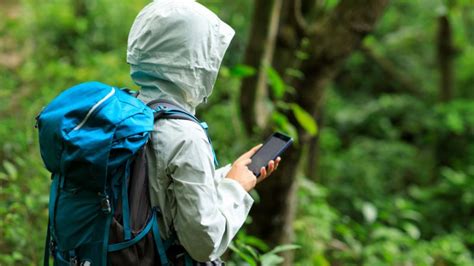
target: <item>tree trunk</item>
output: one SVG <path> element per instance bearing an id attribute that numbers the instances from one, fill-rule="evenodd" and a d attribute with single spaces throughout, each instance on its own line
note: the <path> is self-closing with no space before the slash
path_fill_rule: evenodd
<path id="1" fill-rule="evenodd" d="M 308 147 L 306 163 L 305 176 L 309 179 L 316 182 L 320 182 L 319 168 L 320 148 L 319 143 L 319 139 L 321 131 L 323 127 L 323 108 L 324 102 L 322 95 L 318 100 L 317 110 L 313 117 L 315 118 L 317 124 L 319 129 L 318 134 L 310 139 Z M 322 93 L 325 90 L 321 90 Z"/>
<path id="2" fill-rule="evenodd" d="M 449 19 L 447 15 L 443 15 L 438 18 L 437 45 L 437 55 L 440 81 L 439 84 L 439 100 L 444 103 L 450 102 L 454 98 L 453 75 L 454 46 L 452 42 L 452 31 Z M 467 147 L 463 140 L 455 136 L 454 132 L 439 136 L 438 137 L 436 148 L 436 161 L 438 169 L 445 166 L 453 166 L 453 161 L 456 161 L 451 154 L 459 154 L 459 152 L 465 150 L 464 147 Z"/>
<path id="3" fill-rule="evenodd" d="M 452 32 L 450 23 L 447 15 L 443 15 L 438 18 L 437 55 L 440 74 L 440 100 L 443 102 L 449 102 L 453 97 L 453 62 L 454 50 L 452 42 Z"/>
<path id="4" fill-rule="evenodd" d="M 241 87 L 240 106 L 242 120 L 247 133 L 249 134 L 253 132 L 256 125 L 262 127 L 268 111 L 264 109 L 265 104 L 261 104 L 262 100 L 267 96 L 266 75 L 266 66 L 270 66 L 272 62 L 282 2 L 282 0 L 255 0 L 252 27 L 248 43 L 245 54 L 244 64 L 253 67 L 257 70 L 257 74 L 243 79 Z"/>
<path id="5" fill-rule="evenodd" d="M 282 70 L 285 66 L 299 65 L 299 69 L 304 73 L 304 79 L 290 79 L 289 85 L 295 88 L 296 94 L 287 98 L 301 106 L 317 120 L 319 117 L 318 106 L 321 106 L 321 97 L 326 86 L 332 79 L 348 57 L 360 44 L 363 38 L 372 30 L 388 4 L 389 0 L 367 0 L 363 1 L 349 0 L 344 0 L 329 14 L 323 17 L 311 26 L 311 30 L 304 29 L 301 32 L 301 24 L 284 23 L 281 24 L 279 40 L 276 50 L 278 54 L 275 60 L 274 64 L 278 70 Z M 299 162 L 302 156 L 302 148 L 309 144 L 311 137 L 296 122 L 292 114 L 288 113 L 289 120 L 297 127 L 299 138 L 299 145 L 292 148 L 284 157 L 278 171 L 258 188 L 261 198 L 261 203 L 255 205 L 252 211 L 254 221 L 251 230 L 268 243 L 275 245 L 291 241 L 292 223 L 294 216 L 294 210 L 293 206 L 296 175 Z M 306 35 L 310 39 L 307 48 L 309 59 L 301 61 L 290 51 L 295 44 L 299 46 Z M 283 12 L 290 12 L 291 8 L 283 8 Z M 287 258 L 286 263 L 290 263 L 291 255 Z M 294 36 L 303 36 L 295 41 Z M 287 14 L 284 18 L 292 16 Z"/>

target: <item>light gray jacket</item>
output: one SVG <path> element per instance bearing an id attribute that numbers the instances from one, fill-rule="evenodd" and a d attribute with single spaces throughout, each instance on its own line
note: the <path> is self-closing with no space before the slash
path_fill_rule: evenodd
<path id="1" fill-rule="evenodd" d="M 225 177 L 230 168 L 229 165 L 216 170 L 213 163 L 213 154 L 205 132 L 197 123 L 184 120 L 161 120 L 156 123 L 148 151 L 150 192 L 152 206 L 159 206 L 163 213 L 163 217 L 160 221 L 162 236 L 169 237 L 174 228 L 181 243 L 194 260 L 203 262 L 216 259 L 222 255 L 245 220 L 253 203 L 252 199 L 239 183 Z M 234 34 L 233 30 L 208 9 L 191 0 L 155 0 L 140 12 L 131 29 L 128 42 L 127 61 L 131 66 L 131 74 L 133 81 L 141 87 L 140 98 L 146 102 L 156 99 L 167 100 L 194 114 L 195 108 L 211 94 L 224 54 Z"/>

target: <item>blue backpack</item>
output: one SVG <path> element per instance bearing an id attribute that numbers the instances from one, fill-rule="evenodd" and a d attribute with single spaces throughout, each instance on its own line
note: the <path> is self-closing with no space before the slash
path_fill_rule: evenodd
<path id="1" fill-rule="evenodd" d="M 200 124 L 206 129 L 205 123 L 201 123 L 192 115 L 169 103 L 156 100 L 147 106 L 128 91 L 97 82 L 87 82 L 67 89 L 52 101 L 37 117 L 37 123 L 41 155 L 46 167 L 51 173 L 52 182 L 50 192 L 48 232 L 46 240 L 44 264 L 49 265 L 50 257 L 54 258 L 54 265 L 163 265 L 174 264 L 168 258 L 178 244 L 175 236 L 165 241 L 160 237 L 157 217 L 159 210 L 150 208 L 145 148 L 155 121 L 161 118 L 192 120 Z M 186 264 L 192 264 L 190 257 L 184 251 Z"/>

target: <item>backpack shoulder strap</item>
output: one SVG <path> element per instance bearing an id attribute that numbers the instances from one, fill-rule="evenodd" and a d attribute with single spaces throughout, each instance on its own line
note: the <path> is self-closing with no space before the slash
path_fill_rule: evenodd
<path id="1" fill-rule="evenodd" d="M 155 111 L 154 117 L 155 121 L 162 118 L 167 119 L 179 119 L 192 121 L 201 124 L 201 122 L 193 115 L 186 111 L 180 107 L 170 102 L 165 100 L 158 99 L 150 102 L 146 105 Z"/>
<path id="2" fill-rule="evenodd" d="M 193 115 L 186 111 L 180 107 L 168 101 L 160 99 L 150 101 L 147 105 L 149 107 L 155 111 L 154 115 L 154 119 L 155 123 L 158 119 L 178 119 L 187 120 L 195 122 L 203 128 L 207 136 L 208 140 L 210 144 L 214 159 L 214 165 L 217 167 L 219 164 L 214 150 L 212 146 L 212 142 L 209 136 L 208 131 L 208 127 L 207 123 L 201 121 Z"/>

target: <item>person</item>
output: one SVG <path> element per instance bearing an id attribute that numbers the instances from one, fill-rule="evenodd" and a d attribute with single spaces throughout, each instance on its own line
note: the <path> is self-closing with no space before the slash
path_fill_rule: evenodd
<path id="1" fill-rule="evenodd" d="M 161 237 L 167 239 L 175 232 L 180 244 L 195 261 L 201 262 L 218 261 L 246 219 L 254 201 L 248 193 L 257 184 L 257 178 L 247 167 L 259 145 L 240 156 L 233 164 L 215 170 L 213 151 L 203 128 L 193 121 L 173 119 L 161 119 L 156 122 L 147 148 L 150 198 L 152 206 L 158 206 L 162 213 L 159 220 Z M 194 115 L 197 106 L 207 100 L 211 93 L 225 52 L 234 36 L 234 30 L 204 6 L 192 0 L 155 0 L 144 8 L 135 19 L 128 38 L 127 61 L 130 66 L 132 79 L 140 88 L 138 97 L 146 103 L 158 99 L 167 101 Z M 266 170 L 263 166 L 258 182 L 264 179 L 277 168 L 280 158 L 270 162 Z"/>

